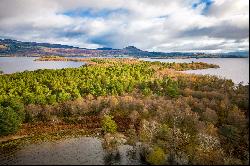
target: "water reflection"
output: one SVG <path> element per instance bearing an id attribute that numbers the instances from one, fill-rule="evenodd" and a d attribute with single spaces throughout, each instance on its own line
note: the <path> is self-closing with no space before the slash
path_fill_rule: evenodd
<path id="1" fill-rule="evenodd" d="M 121 159 L 121 155 L 120 155 L 119 151 L 115 151 L 113 152 L 107 152 L 105 156 L 104 157 L 104 164 L 107 165 L 117 165 Z"/>
<path id="2" fill-rule="evenodd" d="M 99 165 L 141 165 L 145 163 L 140 160 L 140 155 L 135 150 L 133 146 L 127 145 L 123 145 L 118 147 L 116 151 L 108 152 L 102 148 L 102 140 L 97 138 L 87 137 L 83 137 L 81 138 L 76 138 L 58 141 L 50 142 L 45 142 L 38 144 L 32 144 L 17 148 L 13 147 L 9 150 L 5 149 L 0 151 L 0 164 L 23 165 L 34 165 L 61 164 L 66 165 L 64 164 Z"/>
<path id="3" fill-rule="evenodd" d="M 104 158 L 104 161 L 105 165 L 146 165 L 147 163 L 141 158 L 140 151 L 137 147 L 128 145 L 122 145 L 117 148 L 117 149 L 110 152 L 106 152 L 106 154 Z"/>

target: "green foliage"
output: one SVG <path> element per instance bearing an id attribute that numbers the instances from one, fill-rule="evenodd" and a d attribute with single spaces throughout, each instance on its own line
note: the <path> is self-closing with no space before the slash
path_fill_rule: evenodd
<path id="1" fill-rule="evenodd" d="M 172 80 L 173 79 L 171 79 L 167 77 L 168 78 L 164 78 L 163 81 L 164 81 L 163 84 L 164 89 L 165 87 L 166 93 L 167 95 L 171 97 L 177 97 L 179 95 L 179 91 L 177 82 Z"/>
<path id="2" fill-rule="evenodd" d="M 170 77 L 166 77 L 162 79 L 154 79 L 156 80 L 142 82 L 140 85 L 140 88 L 142 92 L 145 96 L 148 96 L 153 93 L 163 96 L 177 97 L 179 94 L 178 90 L 179 91 L 177 82 L 172 80 Z"/>
<path id="3" fill-rule="evenodd" d="M 23 121 L 25 118 L 24 105 L 18 98 L 14 97 L 12 98 L 11 98 L 8 100 L 4 100 L 0 106 L 0 107 L 2 106 L 3 108 L 7 108 L 11 109 L 10 108 L 14 110 L 20 118 Z"/>
<path id="4" fill-rule="evenodd" d="M 150 95 L 153 92 L 162 95 L 167 95 L 173 97 L 177 96 L 178 87 L 175 81 L 174 81 L 167 77 L 168 82 L 166 84 L 165 80 L 161 80 L 149 81 L 155 72 L 150 63 L 129 64 L 114 64 L 111 66 L 90 66 L 73 69 L 49 70 L 49 69 L 33 71 L 29 71 L 7 75 L 1 75 L 0 78 L 0 105 L 2 105 L 13 98 L 15 98 L 22 103 L 27 104 L 54 104 L 58 102 L 63 102 L 86 96 L 90 94 L 94 96 L 116 95 L 120 95 L 124 93 L 129 93 L 136 89 L 139 85 L 143 85 L 140 92 L 146 95 Z M 93 60 L 98 62 L 104 60 Z"/>
<path id="5" fill-rule="evenodd" d="M 187 63 L 186 62 L 182 63 L 174 63 L 176 62 L 170 63 L 168 63 L 156 61 L 154 62 L 149 62 L 147 63 L 151 63 L 155 65 L 160 66 L 165 68 L 174 69 L 178 71 L 191 70 L 203 69 L 212 68 L 219 68 L 219 66 L 214 64 L 209 64 L 201 62 L 197 62 Z"/>
<path id="6" fill-rule="evenodd" d="M 155 147 L 152 152 L 148 155 L 146 159 L 147 161 L 148 162 L 153 165 L 164 165 L 166 161 L 165 160 L 166 156 L 163 150 L 164 149 L 162 149 L 159 147 Z"/>
<path id="7" fill-rule="evenodd" d="M 105 60 L 96 58 L 91 59 L 92 62 L 100 63 L 104 63 L 108 61 Z"/>
<path id="8" fill-rule="evenodd" d="M 11 134 L 17 131 L 19 128 L 21 124 L 22 120 L 18 114 L 10 107 L 5 108 L 1 107 L 0 108 L 0 135 L 6 135 Z"/>
<path id="9" fill-rule="evenodd" d="M 111 119 L 114 117 L 107 115 L 105 115 L 102 120 L 101 122 L 102 128 L 103 131 L 109 133 L 115 133 L 117 130 L 117 125 L 115 121 Z"/>
<path id="10" fill-rule="evenodd" d="M 152 94 L 152 92 L 150 88 L 146 87 L 142 89 L 142 91 L 143 95 L 148 96 Z"/>

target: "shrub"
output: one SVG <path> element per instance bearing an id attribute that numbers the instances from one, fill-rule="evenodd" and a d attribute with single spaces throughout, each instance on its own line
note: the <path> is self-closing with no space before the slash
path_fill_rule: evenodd
<path id="1" fill-rule="evenodd" d="M 35 122 L 37 119 L 39 112 L 42 112 L 43 111 L 42 106 L 38 105 L 30 104 L 26 106 L 25 109 L 25 114 L 24 123 L 26 123 Z"/>
<path id="2" fill-rule="evenodd" d="M 201 115 L 202 120 L 205 121 L 209 122 L 213 124 L 216 124 L 218 120 L 218 118 L 217 113 L 213 110 L 209 108 L 206 108 L 205 113 L 204 111 Z"/>
<path id="3" fill-rule="evenodd" d="M 115 121 L 111 119 L 114 117 L 107 115 L 105 115 L 102 120 L 101 122 L 102 126 L 102 129 L 104 132 L 113 133 L 117 131 L 117 125 Z"/>
<path id="4" fill-rule="evenodd" d="M 166 89 L 167 95 L 171 97 L 177 97 L 179 94 L 177 87 L 178 86 L 168 86 Z"/>
<path id="5" fill-rule="evenodd" d="M 5 108 L 1 108 L 0 106 L 0 135 L 7 135 L 16 132 L 19 128 L 22 122 L 22 118 L 20 117 L 18 113 L 16 113 L 13 109 L 9 107 Z"/>
<path id="6" fill-rule="evenodd" d="M 152 92 L 150 88 L 146 87 L 143 89 L 142 90 L 143 95 L 148 96 L 152 94 Z"/>
<path id="7" fill-rule="evenodd" d="M 145 142 L 150 142 L 152 139 L 152 134 L 148 131 L 150 130 L 146 130 L 144 129 L 140 131 L 139 134 L 140 141 Z"/>
<path id="8" fill-rule="evenodd" d="M 171 130 L 167 124 L 163 124 L 160 128 L 160 129 L 157 134 L 157 138 L 164 140 L 166 140 L 166 142 L 171 135 Z"/>
<path id="9" fill-rule="evenodd" d="M 19 118 L 21 118 L 22 122 L 25 118 L 24 105 L 18 98 L 14 98 L 14 97 L 12 98 L 8 98 L 10 99 L 6 100 L 2 103 L 0 104 L 4 107 L 2 108 L 7 108 L 8 106 L 10 110 L 10 108 L 18 114 Z"/>
<path id="10" fill-rule="evenodd" d="M 47 122 L 51 119 L 50 113 L 45 111 L 41 111 L 43 112 L 39 112 L 36 118 L 37 118 L 38 121 Z"/>
<path id="11" fill-rule="evenodd" d="M 24 123 L 31 123 L 35 121 L 35 119 L 31 112 L 30 112 L 26 110 L 25 109 L 25 114 Z"/>
<path id="12" fill-rule="evenodd" d="M 56 95 L 51 95 L 47 97 L 48 103 L 52 105 L 58 102 L 57 101 Z"/>
<path id="13" fill-rule="evenodd" d="M 163 165 L 165 162 L 165 154 L 163 150 L 159 147 L 155 147 L 151 153 L 150 152 L 146 159 L 147 161 L 148 162 L 153 165 Z"/>

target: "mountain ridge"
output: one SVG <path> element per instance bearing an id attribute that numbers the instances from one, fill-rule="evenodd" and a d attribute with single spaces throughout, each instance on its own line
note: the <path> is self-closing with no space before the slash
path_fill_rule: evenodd
<path id="1" fill-rule="evenodd" d="M 210 54 L 206 53 L 186 52 L 152 52 L 141 50 L 134 46 L 128 46 L 121 49 L 117 49 L 106 47 L 94 49 L 82 48 L 73 46 L 58 44 L 43 43 L 31 42 L 24 42 L 16 40 L 8 39 L 0 39 L 0 56 L 48 56 L 52 55 L 63 56 L 115 56 L 113 57 L 120 56 L 146 57 L 159 58 L 207 58 L 220 57 L 224 58 L 229 57 L 233 58 L 242 57 L 249 57 L 249 51 L 240 51 L 225 53 Z"/>

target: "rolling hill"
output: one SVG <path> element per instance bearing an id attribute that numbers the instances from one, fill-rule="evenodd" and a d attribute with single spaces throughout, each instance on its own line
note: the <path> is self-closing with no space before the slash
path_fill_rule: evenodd
<path id="1" fill-rule="evenodd" d="M 218 57 L 229 58 L 237 58 L 241 57 L 244 58 L 249 56 L 249 52 L 231 52 L 227 53 L 213 54 L 189 52 L 152 52 L 141 50 L 133 46 L 129 46 L 122 49 L 104 48 L 91 49 L 75 47 L 73 46 L 57 44 L 43 43 L 29 42 L 25 42 L 9 39 L 0 39 L 0 56 L 48 56 L 52 55 L 61 56 L 84 56 L 88 57 L 92 56 L 97 57 L 119 57 L 128 56 L 142 58 L 142 57 L 159 58 L 214 58 Z"/>

